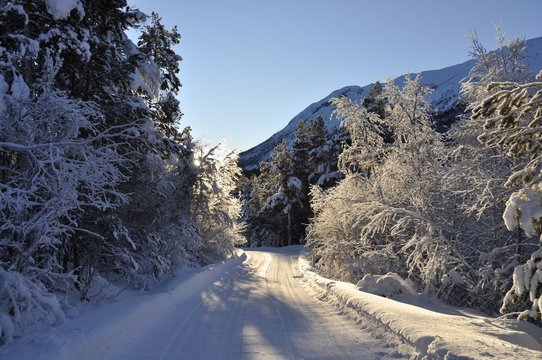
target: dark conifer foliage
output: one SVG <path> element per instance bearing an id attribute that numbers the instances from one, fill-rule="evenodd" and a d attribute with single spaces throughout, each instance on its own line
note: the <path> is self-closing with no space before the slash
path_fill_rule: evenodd
<path id="1" fill-rule="evenodd" d="M 323 119 L 321 117 L 307 123 L 300 123 L 297 129 L 295 138 L 290 147 L 284 140 L 276 146 L 271 161 L 260 163 L 260 174 L 252 178 L 245 188 L 247 198 L 244 217 L 247 224 L 247 231 L 249 240 L 252 245 L 267 245 L 282 246 L 303 243 L 305 235 L 305 229 L 312 214 L 309 199 L 310 186 L 319 183 L 329 185 L 335 177 L 328 174 L 336 172 L 336 154 L 332 149 L 336 149 L 324 127 Z"/>

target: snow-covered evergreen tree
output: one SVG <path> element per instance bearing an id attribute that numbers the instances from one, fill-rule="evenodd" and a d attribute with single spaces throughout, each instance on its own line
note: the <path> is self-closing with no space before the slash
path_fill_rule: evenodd
<path id="1" fill-rule="evenodd" d="M 295 137 L 290 149 L 285 139 L 275 147 L 271 161 L 260 163 L 260 174 L 252 179 L 247 190 L 250 194 L 245 205 L 244 215 L 247 225 L 247 233 L 251 244 L 281 246 L 302 243 L 305 236 L 305 229 L 312 212 L 309 203 L 309 186 L 316 183 L 328 185 L 340 178 L 335 165 L 331 165 L 334 145 L 329 142 L 329 138 L 322 118 L 317 118 L 306 123 L 299 123 Z"/>
<path id="2" fill-rule="evenodd" d="M 508 179 L 506 186 L 516 189 L 508 199 L 503 216 L 506 226 L 511 230 L 521 227 L 527 236 L 541 239 L 542 198 L 542 73 L 539 73 L 534 81 L 525 83 L 509 82 L 496 82 L 487 86 L 491 94 L 473 109 L 472 120 L 483 120 L 485 132 L 478 139 L 489 146 L 497 145 L 503 148 L 508 156 L 524 160 L 522 168 L 512 174 Z M 532 304 L 531 309 L 520 312 L 519 319 L 533 318 L 539 319 L 541 314 L 542 282 L 540 277 L 542 260 L 542 247 L 532 253 L 531 257 L 526 263 L 515 268 L 512 289 L 506 294 L 501 312 L 505 313 L 513 303 L 527 301 Z"/>
<path id="3" fill-rule="evenodd" d="M 180 43 L 180 35 L 176 27 L 170 30 L 165 28 L 160 17 L 157 13 L 153 12 L 150 18 L 150 23 L 144 26 L 137 45 L 140 51 L 146 55 L 147 67 L 155 66 L 158 70 L 160 74 L 160 81 L 159 88 L 155 90 L 155 97 L 149 101 L 149 105 L 156 123 L 156 126 L 168 136 L 174 135 L 175 131 L 174 127 L 182 116 L 179 107 L 179 103 L 175 96 L 179 93 L 181 85 L 178 75 L 179 69 L 179 63 L 182 59 L 180 55 L 176 54 L 172 47 Z"/>

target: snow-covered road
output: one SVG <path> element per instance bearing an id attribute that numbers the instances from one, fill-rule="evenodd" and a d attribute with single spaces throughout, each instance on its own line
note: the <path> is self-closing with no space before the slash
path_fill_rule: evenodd
<path id="1" fill-rule="evenodd" d="M 542 342 L 541 330 L 534 325 L 513 320 L 505 321 L 447 307 L 419 297 L 408 298 L 406 303 L 359 291 L 353 284 L 343 283 L 323 278 L 313 272 L 305 259 L 298 261 L 299 247 L 246 250 L 236 258 L 192 271 L 184 271 L 162 286 L 150 291 L 131 291 L 98 308 L 89 310 L 55 327 L 35 331 L 17 339 L 16 345 L 0 346 L 0 360 L 29 360 L 188 359 L 383 359 L 408 357 L 415 354 L 429 358 L 466 358 L 525 359 L 540 358 Z M 359 321 L 360 325 L 338 312 L 338 308 Z M 387 344 L 385 338 L 395 345 Z"/>
<path id="2" fill-rule="evenodd" d="M 371 334 L 364 331 L 351 320 L 337 313 L 335 308 L 314 298 L 296 277 L 297 249 L 268 249 L 246 251 L 246 261 L 228 271 L 220 278 L 197 294 L 179 303 L 157 327 L 148 330 L 146 336 L 116 355 L 120 358 L 161 359 L 371 359 L 397 355 L 393 348 L 373 338 Z"/>
<path id="3" fill-rule="evenodd" d="M 127 294 L 111 303 L 87 312 L 56 327 L 24 336 L 13 346 L 0 347 L 0 360 L 33 360 L 158 359 L 186 360 L 207 359 L 380 359 L 402 357 L 395 348 L 343 315 L 331 304 L 318 300 L 315 292 L 297 277 L 298 255 L 301 247 L 247 250 L 238 258 L 179 275 L 163 286 L 153 291 Z"/>

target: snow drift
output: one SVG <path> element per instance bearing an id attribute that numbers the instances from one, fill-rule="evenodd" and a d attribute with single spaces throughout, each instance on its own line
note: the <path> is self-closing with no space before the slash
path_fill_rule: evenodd
<path id="1" fill-rule="evenodd" d="M 423 300 L 410 297 L 411 304 L 360 291 L 352 284 L 327 279 L 319 276 L 304 257 L 300 256 L 298 262 L 300 274 L 304 281 L 323 298 L 333 303 L 352 318 L 376 328 L 384 328 L 401 339 L 405 343 L 413 348 L 417 358 L 446 359 L 476 359 L 480 358 L 513 359 L 529 359 L 540 358 L 542 347 L 542 330 L 531 324 L 514 320 L 495 319 L 447 307 L 429 303 L 422 304 Z"/>

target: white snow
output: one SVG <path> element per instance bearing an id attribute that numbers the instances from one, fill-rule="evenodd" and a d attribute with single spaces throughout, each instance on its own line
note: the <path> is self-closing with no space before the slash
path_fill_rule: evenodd
<path id="1" fill-rule="evenodd" d="M 537 297 L 538 293 L 538 286 L 542 281 L 542 246 L 532 254 L 530 259 L 525 264 L 516 266 L 513 273 L 513 286 L 507 293 L 504 300 L 502 312 L 506 308 L 506 304 L 513 303 L 514 294 L 521 296 L 527 292 L 529 293 L 529 298 L 532 303 L 531 309 L 525 310 L 518 315 L 518 319 L 522 320 L 526 320 L 530 317 L 535 318 L 537 317 L 540 309 L 542 309 L 542 294 Z"/>
<path id="2" fill-rule="evenodd" d="M 301 190 L 302 188 L 302 182 L 299 178 L 295 177 L 289 177 L 287 183 L 288 188 L 293 189 Z"/>
<path id="3" fill-rule="evenodd" d="M 279 205 L 284 205 L 284 204 L 286 200 L 286 196 L 283 189 L 281 188 L 280 187 L 279 191 L 268 198 L 265 207 L 268 208 L 272 209 Z"/>
<path id="4" fill-rule="evenodd" d="M 13 99 L 19 100 L 23 100 L 27 99 L 30 93 L 30 91 L 26 83 L 21 75 L 16 75 L 13 80 L 11 87 L 11 95 Z"/>
<path id="5" fill-rule="evenodd" d="M 421 296 L 399 296 L 399 301 L 360 291 L 352 284 L 326 279 L 318 275 L 305 258 L 299 257 L 299 268 L 304 280 L 322 297 L 333 303 L 350 316 L 361 323 L 372 323 L 375 328 L 383 328 L 399 337 L 404 342 L 412 346 L 418 357 L 442 359 L 462 358 L 469 359 L 489 358 L 500 359 L 531 359 L 540 358 L 542 354 L 542 330 L 534 325 L 526 322 L 491 318 L 476 313 L 450 307 L 431 302 Z"/>
<path id="6" fill-rule="evenodd" d="M 395 300 L 360 291 L 355 285 L 326 279 L 316 274 L 303 257 L 296 258 L 302 247 L 261 248 L 239 253 L 236 258 L 191 272 L 184 272 L 162 287 L 150 292 L 126 292 L 113 302 L 92 310 L 51 329 L 43 329 L 17 339 L 15 344 L 0 347 L 0 358 L 4 360 L 57 359 L 166 359 L 175 358 L 198 359 L 279 359 L 292 358 L 329 359 L 402 358 L 412 356 L 418 358 L 462 358 L 528 359 L 540 358 L 542 347 L 542 329 L 526 322 L 490 318 L 471 312 L 433 303 L 417 295 L 405 295 L 406 291 Z M 387 275 L 376 279 L 394 279 L 405 286 L 395 275 Z"/>
<path id="7" fill-rule="evenodd" d="M 414 295 L 416 294 L 412 285 L 395 273 L 389 273 L 385 275 L 375 275 L 367 274 L 358 282 L 356 286 L 359 290 L 386 297 L 391 298 L 397 295 L 402 294 Z"/>
<path id="8" fill-rule="evenodd" d="M 14 326 L 12 322 L 8 316 L 6 314 L 0 313 L 0 337 L 4 336 L 4 340 L 5 338 L 8 345 L 13 343 L 13 338 L 15 331 Z"/>
<path id="9" fill-rule="evenodd" d="M 396 358 L 401 355 L 394 346 L 376 338 L 346 317 L 338 314 L 335 308 L 318 300 L 309 294 L 295 274 L 300 247 L 277 249 L 260 249 L 248 251 L 235 259 L 188 274 L 183 274 L 162 288 L 152 292 L 127 294 L 116 302 L 94 310 L 53 329 L 19 339 L 15 345 L 0 347 L 0 358 L 4 360 L 51 359 L 60 360 L 115 359 L 325 359 Z"/>
<path id="10" fill-rule="evenodd" d="M 317 185 L 320 186 L 330 183 L 334 181 L 338 181 L 342 179 L 343 175 L 338 171 L 333 171 L 335 172 L 326 173 L 320 176 L 317 181 Z"/>
<path id="11" fill-rule="evenodd" d="M 47 10 L 51 16 L 52 15 L 55 20 L 66 19 L 70 14 L 72 10 L 77 9 L 80 17 L 84 17 L 84 11 L 83 6 L 79 0 L 44 0 L 47 7 Z"/>
<path id="12" fill-rule="evenodd" d="M 512 194 L 506 204 L 506 208 L 503 214 L 503 218 L 506 225 L 509 230 L 515 230 L 519 219 L 519 224 L 528 236 L 533 236 L 538 235 L 534 225 L 535 221 L 542 218 L 542 192 L 536 184 L 532 188 L 522 189 Z"/>
<path id="13" fill-rule="evenodd" d="M 83 359 L 125 358 L 136 359 L 141 358 L 135 353 L 123 358 L 127 350 L 147 335 L 147 330 L 161 327 L 160 323 L 165 321 L 178 304 L 200 293 L 228 271 L 241 263 L 247 257 L 243 255 L 227 261 L 206 267 L 194 272 L 183 273 L 165 286 L 152 292 L 128 292 L 114 302 L 97 309 L 93 309 L 76 318 L 70 320 L 61 325 L 44 332 L 39 331 L 19 339 L 15 345 L 0 347 L 0 358 L 4 360 L 13 359 L 21 360 L 46 359 L 64 360 Z"/>
<path id="14" fill-rule="evenodd" d="M 152 59 L 150 61 L 145 63 L 140 66 L 131 76 L 131 88 L 135 91 L 141 90 L 146 94 L 152 99 L 157 99 L 159 96 L 161 82 L 161 78 L 160 71 Z"/>

